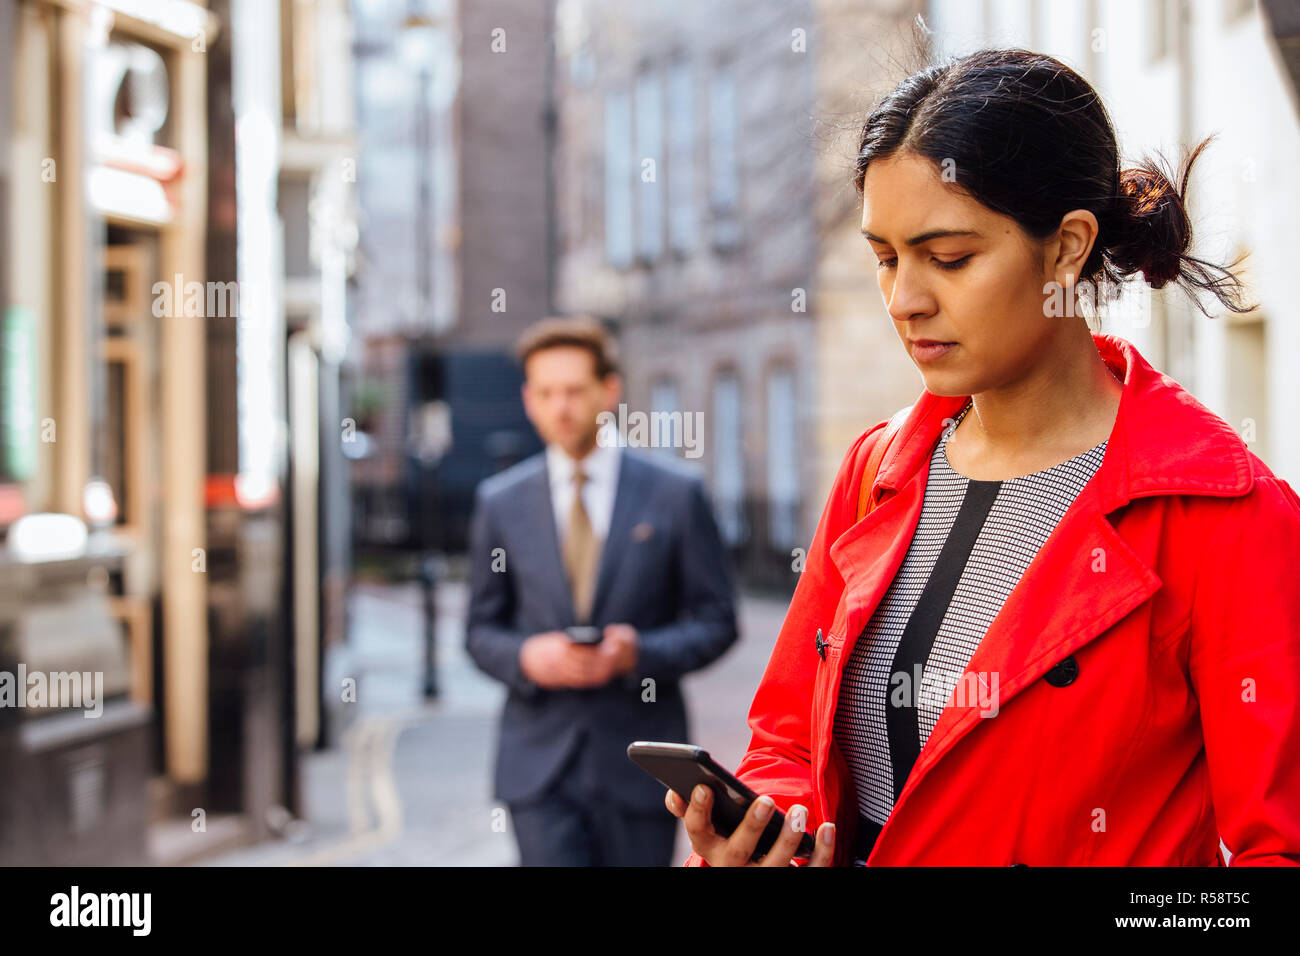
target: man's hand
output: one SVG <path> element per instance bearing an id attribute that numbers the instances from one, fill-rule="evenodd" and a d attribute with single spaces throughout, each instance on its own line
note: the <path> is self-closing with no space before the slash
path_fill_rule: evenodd
<path id="1" fill-rule="evenodd" d="M 618 623 L 606 625 L 603 631 L 603 639 L 598 648 L 608 668 L 608 675 L 606 681 L 623 675 L 633 670 L 638 659 L 639 637 L 636 628 L 627 624 Z"/>
<path id="2" fill-rule="evenodd" d="M 545 632 L 528 637 L 520 647 L 520 664 L 525 677 L 547 689 L 599 687 L 632 670 L 638 657 L 638 638 L 636 628 L 626 624 L 610 624 L 603 629 L 601 644 L 595 645 L 576 644 L 562 631 Z"/>
<path id="3" fill-rule="evenodd" d="M 520 649 L 520 665 L 525 676 L 540 686 L 549 689 L 589 687 L 604 683 L 608 678 L 603 676 L 607 667 L 596 647 L 576 644 L 561 630 L 535 634 L 523 642 Z"/>

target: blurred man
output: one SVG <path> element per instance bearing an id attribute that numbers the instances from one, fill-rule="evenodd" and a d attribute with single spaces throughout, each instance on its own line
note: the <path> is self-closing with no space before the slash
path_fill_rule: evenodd
<path id="1" fill-rule="evenodd" d="M 614 345 L 598 322 L 585 319 L 546 319 L 527 330 L 516 349 L 524 370 L 523 399 L 527 415 L 547 445 L 545 450 L 480 484 L 470 535 L 471 586 L 466 647 L 480 668 L 509 687 L 499 733 L 494 796 L 509 806 L 523 865 L 671 865 L 677 820 L 663 811 L 663 787 L 629 761 L 625 748 L 635 739 L 687 742 L 688 729 L 679 679 L 721 656 L 737 638 L 732 575 L 701 480 L 674 463 L 619 445 L 615 427 L 598 428 L 598 414 L 616 409 L 622 393 Z M 595 645 L 576 643 L 565 629 L 582 625 L 596 628 L 601 640 Z"/>

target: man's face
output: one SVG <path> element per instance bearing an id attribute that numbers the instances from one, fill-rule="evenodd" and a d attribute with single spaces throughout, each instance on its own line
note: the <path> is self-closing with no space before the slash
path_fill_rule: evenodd
<path id="1" fill-rule="evenodd" d="M 616 408 L 621 392 L 621 383 L 618 374 L 610 374 L 603 382 L 595 376 L 595 356 L 586 349 L 574 346 L 558 346 L 533 353 L 526 361 L 522 395 L 527 416 L 545 442 L 558 444 L 574 458 L 582 457 L 595 446 L 598 427 L 597 414 Z"/>
<path id="2" fill-rule="evenodd" d="M 934 164 L 914 154 L 902 153 L 870 164 L 865 178 L 862 228 L 876 256 L 878 285 L 895 329 L 931 393 L 947 396 L 972 395 L 1012 382 L 1024 374 L 1062 329 L 1061 319 L 1048 318 L 1043 285 L 1053 279 L 1054 246 L 1036 247 L 1015 221 L 980 204 L 941 177 Z M 952 344 L 948 347 L 925 347 L 920 340 Z"/>

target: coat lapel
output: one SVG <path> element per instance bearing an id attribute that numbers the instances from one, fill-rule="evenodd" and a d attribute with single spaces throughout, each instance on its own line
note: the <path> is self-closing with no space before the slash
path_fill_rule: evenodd
<path id="1" fill-rule="evenodd" d="M 639 505 L 645 498 L 646 471 L 643 463 L 625 448 L 619 448 L 620 459 L 614 504 L 608 531 L 601 553 L 595 591 L 593 596 L 591 618 L 596 621 L 615 579 L 619 567 L 625 555 Z"/>
<path id="2" fill-rule="evenodd" d="M 519 519 L 524 526 L 525 539 L 537 542 L 539 549 L 551 559 L 544 561 L 548 592 L 560 621 L 570 623 L 576 620 L 576 610 L 573 603 L 572 591 L 564 565 L 555 518 L 547 460 L 544 452 L 540 457 L 539 474 L 529 481 L 525 496 L 527 500 L 521 509 Z"/>
<path id="3" fill-rule="evenodd" d="M 854 524 L 832 543 L 827 551 L 845 583 L 844 593 L 847 612 L 844 625 L 832 631 L 828 639 L 832 645 L 843 644 L 843 657 L 851 653 L 853 644 L 888 588 L 907 551 L 922 510 L 927 473 L 922 469 L 897 492 L 884 499 L 875 509 Z"/>

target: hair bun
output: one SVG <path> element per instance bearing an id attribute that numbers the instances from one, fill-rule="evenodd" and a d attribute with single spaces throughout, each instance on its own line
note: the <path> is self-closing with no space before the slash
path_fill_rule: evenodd
<path id="1" fill-rule="evenodd" d="M 1169 176 L 1151 160 L 1146 160 L 1140 166 L 1120 171 L 1121 214 L 1129 228 L 1124 230 L 1126 238 L 1112 252 L 1112 257 L 1125 273 L 1141 271 L 1149 284 L 1156 289 L 1179 277 L 1191 237 L 1191 226 L 1184 203 L 1186 177 L 1181 190 L 1175 187 Z"/>

